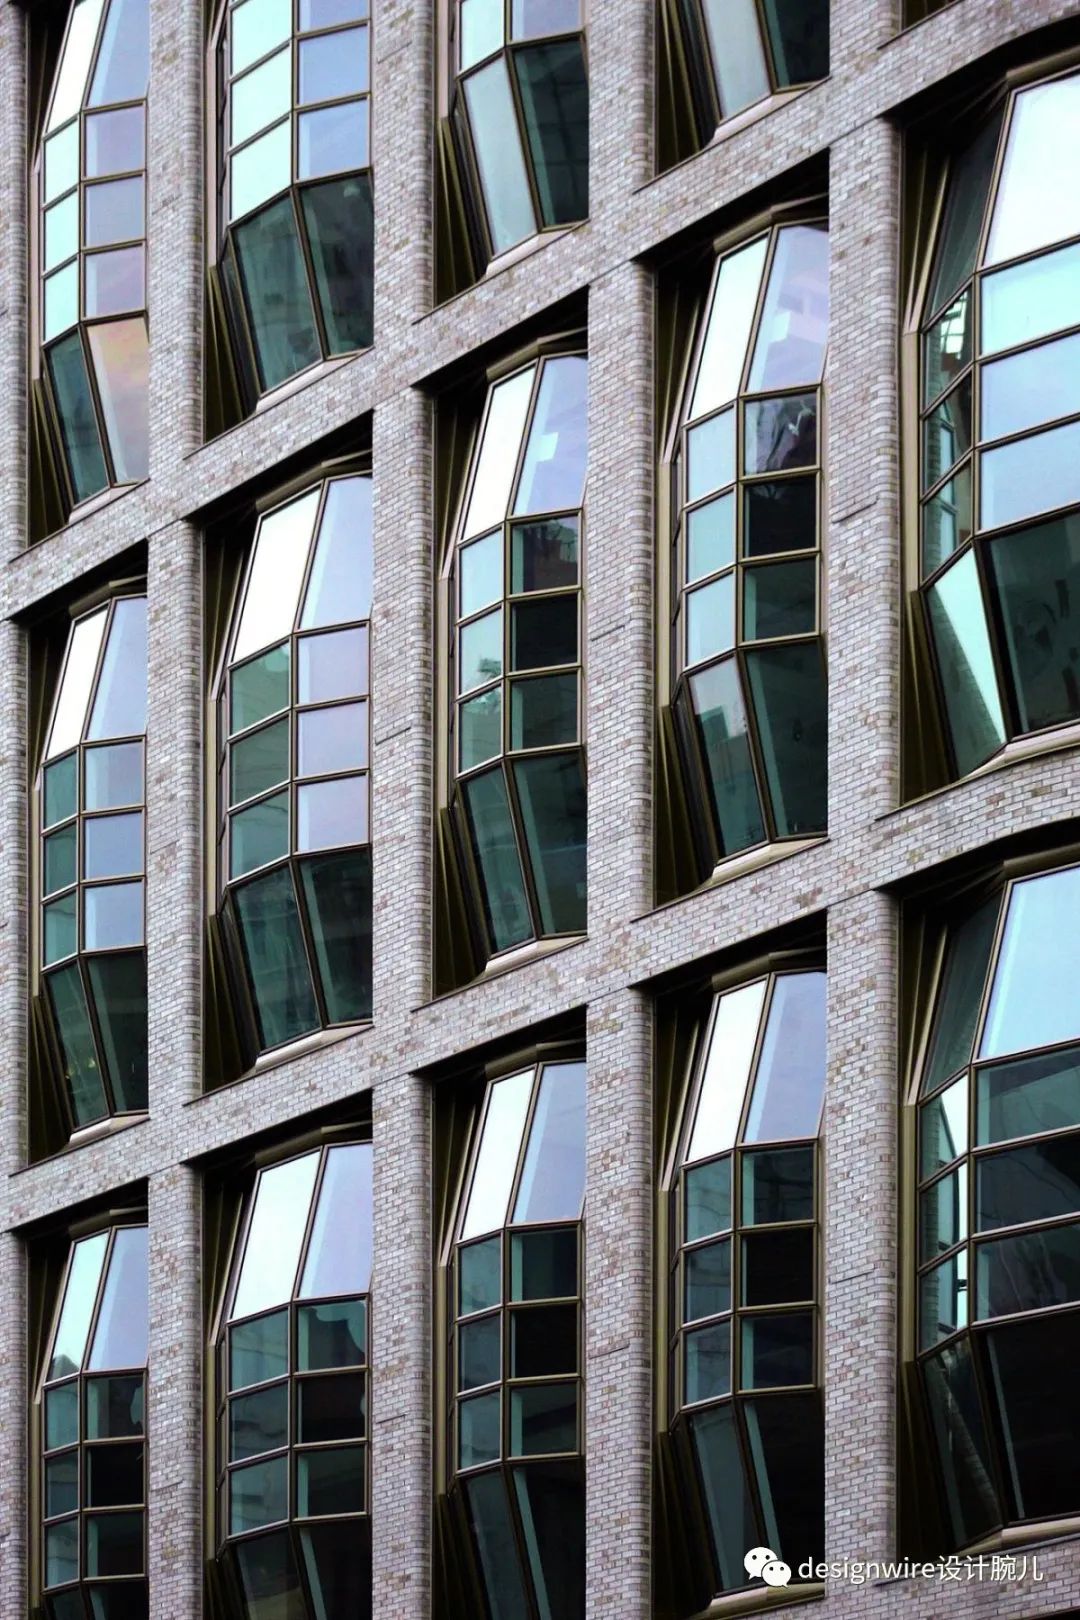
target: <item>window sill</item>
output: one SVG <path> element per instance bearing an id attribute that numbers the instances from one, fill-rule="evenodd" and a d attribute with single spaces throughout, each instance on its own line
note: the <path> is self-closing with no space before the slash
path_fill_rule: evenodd
<path id="1" fill-rule="evenodd" d="M 346 1040 L 369 1032 L 373 1027 L 373 1021 L 369 1020 L 317 1031 L 260 1055 L 246 1071 L 234 1079 L 204 1090 L 196 1097 L 189 1099 L 183 1106 L 194 1106 L 285 1064 L 334 1046 Z"/>
<path id="2" fill-rule="evenodd" d="M 483 984 L 535 961 L 543 959 L 584 943 L 588 936 L 584 933 L 530 941 L 491 958 L 480 974 L 465 983 L 413 1008 L 413 1012 L 420 1011 L 425 1007 L 440 1005 Z"/>
<path id="3" fill-rule="evenodd" d="M 1037 757 L 1048 757 L 1080 747 L 1080 720 L 1061 727 L 1043 731 L 1015 739 L 981 765 L 964 775 L 918 796 L 906 800 L 895 808 L 885 812 L 876 818 L 877 823 L 884 823 L 914 808 L 934 801 L 969 784 Z"/>
<path id="4" fill-rule="evenodd" d="M 15 559 L 37 549 L 135 490 L 139 489 L 149 482 L 148 478 L 129 483 L 110 485 L 72 508 L 65 524 L 22 548 L 13 555 Z"/>
<path id="5" fill-rule="evenodd" d="M 30 1160 L 11 1172 L 12 1177 L 35 1170 L 44 1164 L 60 1159 L 69 1154 L 101 1142 L 111 1137 L 148 1122 L 151 1115 L 147 1110 L 110 1117 L 81 1128 L 73 1133 L 66 1144 L 52 1153 Z"/>
<path id="6" fill-rule="evenodd" d="M 722 1620 L 722 1617 L 759 1614 L 783 1606 L 822 1600 L 826 1594 L 823 1582 L 801 1583 L 797 1587 L 775 1588 L 764 1587 L 741 1591 L 715 1598 L 707 1609 L 694 1616 L 692 1620 Z"/>
<path id="7" fill-rule="evenodd" d="M 659 912 L 663 912 L 762 869 L 829 842 L 828 832 L 805 838 L 772 842 L 725 858 L 718 862 L 712 873 L 702 884 L 635 917 L 633 922 L 642 922 Z"/>

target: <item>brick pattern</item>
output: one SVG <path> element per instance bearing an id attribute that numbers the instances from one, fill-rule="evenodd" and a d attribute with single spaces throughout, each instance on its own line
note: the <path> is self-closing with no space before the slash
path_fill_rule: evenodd
<path id="1" fill-rule="evenodd" d="M 152 0 L 150 255 L 152 478 L 25 551 L 25 12 L 0 5 L 0 266 L 0 403 L 8 452 L 0 494 L 3 710 L 0 722 L 0 1039 L 6 1081 L 0 1092 L 0 1355 L 0 1613 L 26 1615 L 26 1365 L 24 1228 L 141 1180 L 148 1184 L 153 1264 L 151 1319 L 151 1613 L 199 1620 L 202 1546 L 199 1178 L 190 1163 L 370 1089 L 373 1093 L 377 1259 L 373 1294 L 375 1611 L 379 1619 L 430 1612 L 432 1261 L 429 1069 L 500 1039 L 523 1041 L 540 1021 L 587 1010 L 589 1049 L 587 1329 L 589 1619 L 648 1620 L 649 1599 L 651 1380 L 651 981 L 781 925 L 828 914 L 830 958 L 827 1279 L 829 1557 L 888 1556 L 894 1536 L 896 917 L 882 890 L 1000 837 L 1058 826 L 1076 815 L 1077 751 L 1027 759 L 907 807 L 897 805 L 899 618 L 896 359 L 899 114 L 907 100 L 1027 32 L 1080 14 L 1080 0 L 962 0 L 898 37 L 899 0 L 834 0 L 831 79 L 716 141 L 689 163 L 651 179 L 652 15 L 650 0 L 591 6 L 591 220 L 432 310 L 433 5 L 374 0 L 375 347 L 274 402 L 213 443 L 200 444 L 203 239 L 203 7 L 195 0 Z M 760 186 L 814 155 L 829 153 L 833 320 L 827 386 L 827 609 L 831 682 L 830 839 L 655 912 L 651 910 L 653 639 L 653 282 L 640 261 Z M 207 673 L 202 666 L 199 512 L 340 427 L 373 444 L 375 491 L 374 753 L 375 1017 L 373 1028 L 201 1096 L 202 733 Z M 591 370 L 587 596 L 590 937 L 431 1003 L 433 720 L 432 384 L 473 351 L 584 292 L 589 300 Z M 148 545 L 150 620 L 149 908 L 151 1119 L 34 1167 L 25 1165 L 27 837 L 25 672 L 29 621 L 44 602 L 141 542 Z M 1062 1610 L 1080 1590 L 1080 1547 L 1067 1541 L 1040 1551 L 1041 1584 L 830 1583 L 827 1613 L 1013 1620 Z"/>

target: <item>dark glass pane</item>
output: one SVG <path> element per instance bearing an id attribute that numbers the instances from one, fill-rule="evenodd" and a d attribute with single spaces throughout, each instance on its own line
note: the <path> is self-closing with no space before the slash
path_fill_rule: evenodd
<path id="1" fill-rule="evenodd" d="M 285 856 L 289 847 L 289 796 L 285 793 L 280 793 L 238 812 L 230 818 L 230 878 L 236 878 Z"/>
<path id="2" fill-rule="evenodd" d="M 326 1304 L 300 1307 L 298 1314 L 298 1367 L 302 1371 L 361 1365 L 367 1360 L 367 1306 L 365 1300 L 349 1300 Z"/>
<path id="3" fill-rule="evenodd" d="M 576 670 L 569 673 L 513 682 L 511 690 L 511 723 L 510 746 L 515 751 L 572 744 L 578 740 L 578 676 Z M 497 736 L 489 752 L 498 752 L 499 744 Z M 477 758 L 486 757 L 482 752 Z"/>
<path id="4" fill-rule="evenodd" d="M 301 871 L 304 893 L 328 1017 L 332 1023 L 368 1020 L 372 1013 L 372 948 L 371 851 L 367 849 L 303 862 Z"/>
<path id="5" fill-rule="evenodd" d="M 582 760 L 578 754 L 519 760 L 514 767 L 525 837 L 539 907 L 541 932 L 547 934 L 582 932 L 586 925 L 586 794 Z"/>
<path id="6" fill-rule="evenodd" d="M 1080 1226 L 1070 1225 L 1018 1235 L 979 1245 L 976 1251 L 976 1285 L 977 1315 L 981 1319 L 1080 1301 Z"/>
<path id="7" fill-rule="evenodd" d="M 579 574 L 579 523 L 576 517 L 514 524 L 511 533 L 511 590 L 514 594 L 577 586 Z"/>
<path id="8" fill-rule="evenodd" d="M 741 685 L 734 660 L 729 659 L 694 676 L 690 682 L 690 695 L 699 726 L 722 856 L 762 843 L 767 835 L 762 817 L 748 734 Z"/>
<path id="9" fill-rule="evenodd" d="M 807 1560 L 821 1561 L 824 1547 L 824 1430 L 822 1398 L 816 1394 L 756 1399 L 746 1403 L 746 1423 L 765 1525 L 777 1527 L 779 1545 L 772 1550 L 795 1571 Z"/>
<path id="10" fill-rule="evenodd" d="M 576 662 L 578 655 L 578 604 L 576 595 L 563 595 L 514 604 L 511 617 L 511 670 L 521 671 Z"/>
<path id="11" fill-rule="evenodd" d="M 994 896 L 962 923 L 950 931 L 938 997 L 938 1008 L 922 1086 L 923 1096 L 970 1061 L 974 1037 L 1000 905 L 1000 897 Z"/>
<path id="12" fill-rule="evenodd" d="M 578 1232 L 576 1227 L 513 1233 L 511 1239 L 511 1300 L 518 1301 L 575 1297 L 578 1292 Z"/>
<path id="13" fill-rule="evenodd" d="M 469 779 L 462 789 L 470 821 L 486 914 L 494 950 L 498 952 L 529 939 L 533 934 L 502 768 Z"/>
<path id="14" fill-rule="evenodd" d="M 743 547 L 746 557 L 760 557 L 811 548 L 817 544 L 818 483 L 815 477 L 798 477 L 777 482 L 763 482 L 750 485 L 745 490 L 745 526 Z"/>
<path id="15" fill-rule="evenodd" d="M 928 405 L 949 386 L 970 362 L 972 354 L 972 294 L 968 288 L 927 332 L 924 342 L 924 375 L 923 404 Z"/>
<path id="16" fill-rule="evenodd" d="M 513 1456 L 543 1455 L 572 1451 L 577 1448 L 577 1383 L 513 1386 L 510 1392 L 510 1449 Z"/>
<path id="17" fill-rule="evenodd" d="M 315 274 L 316 287 L 331 356 L 369 347 L 373 340 L 373 213 L 371 175 L 359 175 L 306 188 L 301 196 Z"/>
<path id="18" fill-rule="evenodd" d="M 144 1449 L 142 1445 L 111 1445 L 91 1446 L 86 1451 L 86 1477 L 87 1507 L 104 1507 L 140 1505 L 144 1498 Z"/>
<path id="19" fill-rule="evenodd" d="M 541 1612 L 565 1620 L 585 1620 L 585 1500 L 581 1465 L 564 1464 L 514 1469 L 514 1481 L 524 1535 L 526 1554 Z"/>
<path id="20" fill-rule="evenodd" d="M 968 1171 L 965 1163 L 951 1174 L 944 1176 L 920 1195 L 920 1262 L 927 1262 L 947 1251 L 968 1234 Z"/>
<path id="21" fill-rule="evenodd" d="M 354 1523 L 313 1525 L 300 1531 L 302 1556 L 319 1620 L 372 1620 L 371 1570 L 372 1562 L 370 1524 Z"/>
<path id="22" fill-rule="evenodd" d="M 923 510 L 922 573 L 925 578 L 936 572 L 972 535 L 972 475 L 970 462 L 959 469 L 925 505 Z"/>
<path id="23" fill-rule="evenodd" d="M 1074 1134 L 1028 1145 L 976 1160 L 976 1229 L 980 1231 L 1080 1212 L 1080 1136 Z"/>
<path id="24" fill-rule="evenodd" d="M 125 1575 L 139 1573 L 144 1569 L 144 1522 L 142 1513 L 110 1513 L 91 1517 L 86 1520 L 86 1572 L 88 1577 Z"/>
<path id="25" fill-rule="evenodd" d="M 972 448 L 972 384 L 970 374 L 926 418 L 923 425 L 923 451 L 922 490 L 927 491 Z"/>
<path id="26" fill-rule="evenodd" d="M 43 772 L 44 816 L 44 825 L 49 826 L 73 816 L 78 808 L 77 797 L 77 755 L 73 753 L 46 766 Z"/>
<path id="27" fill-rule="evenodd" d="M 229 1387 L 234 1390 L 282 1376 L 288 1371 L 288 1313 L 283 1310 L 233 1326 L 229 1331 L 230 1368 Z"/>
<path id="28" fill-rule="evenodd" d="M 46 976 L 45 981 L 59 1039 L 64 1076 L 76 1127 L 80 1127 L 106 1115 L 109 1111 L 90 1025 L 82 983 L 78 968 L 71 965 Z"/>
<path id="29" fill-rule="evenodd" d="M 501 1372 L 501 1352 L 502 1318 L 500 1314 L 468 1322 L 458 1328 L 458 1389 L 463 1392 L 497 1382 Z"/>
<path id="30" fill-rule="evenodd" d="M 554 226 L 585 219 L 588 214 L 588 85 L 580 39 L 533 47 L 516 52 L 514 58 L 524 117 L 526 138 L 532 159 L 543 225 Z"/>
<path id="31" fill-rule="evenodd" d="M 748 677 L 778 837 L 806 836 L 824 831 L 827 819 L 827 688 L 821 648 L 817 642 L 749 651 L 746 655 Z"/>
<path id="32" fill-rule="evenodd" d="M 148 1620 L 148 1593 L 145 1581 L 126 1581 L 99 1585 L 88 1589 L 93 1620 Z M 81 1609 L 76 1620 L 84 1620 Z"/>
<path id="33" fill-rule="evenodd" d="M 323 1377 L 306 1378 L 299 1383 L 298 1420 L 298 1441 L 317 1444 L 362 1437 L 365 1430 L 366 1375 L 362 1373 L 346 1373 Z"/>
<path id="34" fill-rule="evenodd" d="M 510 1376 L 516 1378 L 548 1377 L 576 1372 L 578 1368 L 578 1310 L 575 1304 L 523 1308 L 511 1312 Z"/>
<path id="35" fill-rule="evenodd" d="M 1012 691 L 1021 730 L 1027 732 L 1073 720 L 1080 716 L 1080 518 L 1074 515 L 996 539 L 987 548 L 991 596 L 1000 619 Z"/>
<path id="36" fill-rule="evenodd" d="M 44 1515 L 49 1518 L 76 1511 L 79 1505 L 79 1451 L 73 1450 L 56 1456 L 46 1461 L 44 1467 Z"/>
<path id="37" fill-rule="evenodd" d="M 496 1461 L 501 1454 L 500 1425 L 501 1402 L 499 1393 L 495 1392 L 461 1401 L 458 1407 L 458 1468 L 464 1469 Z"/>
<path id="38" fill-rule="evenodd" d="M 693 1415 L 690 1426 L 706 1507 L 711 1538 L 722 1588 L 731 1589 L 747 1585 L 743 1561 L 746 1551 L 759 1542 L 757 1523 L 744 1472 L 734 1409 L 729 1404 Z"/>
<path id="39" fill-rule="evenodd" d="M 793 635 L 813 633 L 817 627 L 817 563 L 813 558 L 786 563 L 754 567 L 743 572 L 743 635 L 746 640 L 762 640 Z"/>
<path id="40" fill-rule="evenodd" d="M 44 1397 L 45 1421 L 45 1448 L 49 1449 L 76 1443 L 79 1437 L 78 1414 L 78 1387 L 76 1383 L 69 1383 L 47 1391 Z"/>
<path id="41" fill-rule="evenodd" d="M 690 1322 L 726 1312 L 731 1309 L 731 1248 L 729 1239 L 687 1251 L 684 1257 L 684 1320 Z"/>
<path id="42" fill-rule="evenodd" d="M 995 159 L 1000 123 L 1000 113 L 983 126 L 969 146 L 954 159 L 948 181 L 945 206 L 926 313 L 933 314 L 972 274 Z"/>
<path id="43" fill-rule="evenodd" d="M 118 1111 L 143 1111 L 148 1106 L 148 1045 L 146 959 L 143 952 L 96 956 L 87 959 L 87 969 L 101 1036 L 105 1065 Z"/>
<path id="44" fill-rule="evenodd" d="M 492 1620 L 519 1620 L 528 1610 L 517 1551 L 517 1546 L 504 1478 L 501 1472 L 483 1474 L 468 1482 L 465 1488 L 467 1509 L 477 1550 Z"/>
<path id="45" fill-rule="evenodd" d="M 731 1225 L 731 1158 L 727 1157 L 685 1170 L 685 1241 L 690 1242 L 727 1230 Z"/>
<path id="46" fill-rule="evenodd" d="M 232 1471 L 229 1476 L 230 1511 L 229 1530 L 234 1535 L 284 1520 L 288 1513 L 288 1471 L 287 1458 L 283 1456 L 269 1461 L 249 1464 Z"/>
<path id="47" fill-rule="evenodd" d="M 1080 1314 L 1070 1312 L 1056 1317 L 997 1328 L 986 1337 L 995 1419 L 1005 1453 L 1004 1480 L 1010 1496 L 1008 1518 L 1021 1519 L 1066 1516 L 1080 1509 L 1080 1476 L 1076 1464 L 1075 1436 L 1080 1430 L 1080 1383 L 1075 1374 L 1080 1361 Z"/>
<path id="48" fill-rule="evenodd" d="M 336 1447 L 326 1451 L 302 1452 L 297 1459 L 297 1516 L 302 1517 L 315 1517 L 364 1511 L 366 1494 L 365 1487 L 365 1452 L 363 1447 Z"/>
<path id="49" fill-rule="evenodd" d="M 289 775 L 289 721 L 285 717 L 231 745 L 230 752 L 230 804 L 234 805 L 249 798 L 253 798 L 286 781 Z"/>
<path id="50" fill-rule="evenodd" d="M 234 1549 L 240 1586 L 251 1619 L 273 1616 L 273 1620 L 309 1620 L 309 1611 L 295 1566 L 290 1538 L 284 1532 L 269 1536 L 262 1536 L 239 1543 Z"/>
<path id="51" fill-rule="evenodd" d="M 76 1579 L 79 1573 L 79 1519 L 71 1519 L 49 1527 L 45 1531 L 45 1586 L 61 1584 Z"/>
<path id="52" fill-rule="evenodd" d="M 116 1439 L 143 1435 L 145 1431 L 145 1389 L 143 1376 L 97 1377 L 86 1382 L 87 1409 L 86 1420 L 86 1432 L 89 1439 Z"/>
<path id="53" fill-rule="evenodd" d="M 742 1220 L 745 1225 L 754 1225 L 812 1219 L 814 1211 L 814 1150 L 811 1146 L 785 1149 L 773 1149 L 744 1154 L 742 1158 Z"/>
<path id="54" fill-rule="evenodd" d="M 60 427 L 60 431 L 76 504 L 106 487 L 108 480 L 81 340 L 77 332 L 65 337 L 47 351 L 47 361 Z"/>
<path id="55" fill-rule="evenodd" d="M 969 1136 L 968 1121 L 968 1080 L 965 1074 L 923 1107 L 920 1114 L 920 1178 L 929 1177 L 967 1152 Z"/>
<path id="56" fill-rule="evenodd" d="M 290 646 L 285 643 L 233 669 L 230 674 L 230 730 L 234 733 L 246 729 L 272 714 L 287 708 L 290 700 Z"/>
<path id="57" fill-rule="evenodd" d="M 814 1375 L 814 1316 L 809 1311 L 744 1318 L 742 1322 L 742 1360 L 741 1381 L 744 1390 L 813 1383 Z"/>
<path id="58" fill-rule="evenodd" d="M 813 1230 L 807 1228 L 793 1230 L 757 1232 L 742 1239 L 742 1304 L 749 1306 L 777 1304 L 812 1299 L 815 1293 Z"/>
<path id="59" fill-rule="evenodd" d="M 976 1140 L 979 1145 L 1080 1125 L 1080 1048 L 1073 1048 L 1028 1058 L 979 1071 L 976 1077 Z"/>
<path id="60" fill-rule="evenodd" d="M 966 1546 L 987 1532 L 1002 1516 L 994 1484 L 989 1447 L 979 1399 L 970 1345 L 967 1338 L 961 1338 L 924 1362 L 922 1373 L 929 1416 L 944 1483 L 944 1496 L 955 1546 Z"/>
<path id="61" fill-rule="evenodd" d="M 76 897 L 73 892 L 43 907 L 43 965 L 49 966 L 75 953 L 78 943 Z"/>
<path id="62" fill-rule="evenodd" d="M 729 1318 L 706 1328 L 695 1330 L 684 1335 L 684 1403 L 690 1404 L 722 1397 L 731 1394 L 731 1348 L 732 1324 Z"/>
<path id="63" fill-rule="evenodd" d="M 785 86 L 811 82 L 826 77 L 829 72 L 829 0 L 764 0 L 764 9 L 778 85 Z M 794 1559 L 781 1549 L 777 1549 L 792 1568 L 796 1567 Z"/>
<path id="64" fill-rule="evenodd" d="M 965 1248 L 923 1275 L 919 1283 L 920 1303 L 920 1348 L 929 1348 L 966 1325 L 968 1321 L 968 1280 L 967 1249 Z"/>
<path id="65" fill-rule="evenodd" d="M 744 471 L 750 474 L 785 471 L 814 466 L 817 460 L 817 395 L 813 393 L 788 397 L 776 397 L 747 403 L 744 442 Z"/>
<path id="66" fill-rule="evenodd" d="M 292 201 L 287 197 L 266 208 L 235 230 L 235 245 L 262 390 L 273 389 L 322 357 L 313 317 L 308 283 L 299 241 Z"/>
<path id="67" fill-rule="evenodd" d="M 333 701 L 338 699 L 365 695 L 368 690 L 368 629 L 364 627 L 302 637 L 298 647 L 298 699 L 301 704 Z"/>
<path id="68" fill-rule="evenodd" d="M 290 872 L 283 868 L 235 891 L 238 928 L 247 964 L 263 1048 L 275 1047 L 317 1027 L 319 1021 L 304 947 Z"/>
<path id="69" fill-rule="evenodd" d="M 501 1240 L 496 1237 L 462 1247 L 458 1251 L 459 1294 L 458 1301 L 458 1313 L 464 1315 L 494 1307 L 502 1302 L 501 1271 Z"/>
<path id="70" fill-rule="evenodd" d="M 46 838 L 43 845 L 44 865 L 44 893 L 48 895 L 75 884 L 77 875 L 77 828 L 72 824 Z"/>
<path id="71" fill-rule="evenodd" d="M 289 1387 L 287 1382 L 231 1399 L 228 1407 L 229 1461 L 238 1461 L 284 1447 L 288 1442 L 288 1421 Z"/>

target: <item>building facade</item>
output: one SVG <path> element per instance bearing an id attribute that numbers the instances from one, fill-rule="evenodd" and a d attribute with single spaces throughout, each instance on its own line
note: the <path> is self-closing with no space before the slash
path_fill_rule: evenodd
<path id="1" fill-rule="evenodd" d="M 1080 1612 L 1080 644 L 1074 619 L 1080 549 L 1080 2 L 1052 0 L 9 0 L 0 7 L 0 405 L 8 450 L 0 490 L 1 851 L 0 1613 L 15 1620 L 693 1620 L 811 1602 L 830 1616 L 1045 1618 Z"/>

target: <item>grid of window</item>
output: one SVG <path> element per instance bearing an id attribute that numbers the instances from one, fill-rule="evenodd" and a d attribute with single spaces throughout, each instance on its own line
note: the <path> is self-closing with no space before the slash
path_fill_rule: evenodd
<path id="1" fill-rule="evenodd" d="M 948 174 L 925 305 L 921 398 L 921 594 L 937 674 L 939 699 L 956 774 L 973 770 L 1017 736 L 1080 719 L 1080 667 L 1075 617 L 1080 561 L 1080 421 L 1080 208 L 1068 164 L 1080 113 L 1080 75 L 1073 73 L 1018 91 L 954 158 Z"/>
<path id="2" fill-rule="evenodd" d="M 581 1274 L 585 1172 L 585 1064 L 550 1061 L 489 1083 L 460 1211 L 449 1273 L 450 1452 L 455 1491 L 462 1500 L 471 1534 L 471 1554 L 491 1620 L 512 1614 L 530 1620 L 557 1614 L 563 1620 L 584 1616 L 584 1504 Z"/>
<path id="3" fill-rule="evenodd" d="M 467 868 L 475 874 L 489 956 L 535 938 L 584 930 L 586 805 L 582 728 L 582 509 L 586 472 L 587 360 L 565 353 L 536 361 L 491 387 L 474 454 L 449 570 L 453 621 L 451 742 L 453 795 Z"/>
<path id="4" fill-rule="evenodd" d="M 287 1614 L 295 1620 L 358 1620 L 371 1615 L 369 1446 L 369 1296 L 372 1264 L 372 1151 L 369 1143 L 349 1143 L 311 1151 L 261 1170 L 248 1206 L 218 1344 L 218 1550 L 244 1616 Z"/>
<path id="5" fill-rule="evenodd" d="M 329 1025 L 365 1020 L 371 1016 L 371 917 L 369 643 L 372 577 L 370 476 L 353 475 L 326 480 L 261 517 L 237 608 L 219 700 L 219 852 L 223 913 L 241 976 L 250 997 L 259 1048 L 272 1048 Z"/>
<path id="6" fill-rule="evenodd" d="M 1080 868 L 1071 867 L 1014 881 L 950 924 L 937 977 L 935 1010 L 918 1090 L 918 1364 L 954 1545 L 965 1546 L 997 1526 L 1076 1513 L 1080 1496 L 1069 1439 L 1080 1416 L 1074 1373 L 1080 1340 L 1080 1023 L 1073 985 L 1080 956 Z"/>
<path id="7" fill-rule="evenodd" d="M 123 595 L 78 619 L 71 628 L 38 781 L 40 948 L 36 971 L 72 1131 L 110 1115 L 142 1111 L 147 1106 L 147 1027 L 144 878 L 145 864 L 144 760 L 147 698 L 146 598 Z"/>
<path id="8" fill-rule="evenodd" d="M 483 241 L 482 262 L 546 230 L 583 220 L 588 215 L 588 95 L 581 0 L 452 0 L 455 28 L 452 48 L 455 72 L 451 116 L 463 171 L 469 182 Z"/>
<path id="9" fill-rule="evenodd" d="M 149 0 L 77 0 L 72 4 L 49 104 L 36 167 L 40 209 L 37 259 L 40 281 L 41 381 L 67 482 L 67 506 L 78 504 L 111 485 L 129 484 L 148 474 L 148 332 L 146 308 L 146 102 L 149 67 Z"/>
<path id="10" fill-rule="evenodd" d="M 829 71 L 829 0 L 675 0 L 698 106 L 703 143 L 718 124 L 779 91 L 825 79 Z"/>
<path id="11" fill-rule="evenodd" d="M 219 59 L 221 105 L 218 130 L 221 198 L 221 270 L 236 341 L 238 365 L 253 397 L 272 389 L 319 361 L 370 346 L 372 339 L 371 27 L 367 0 L 230 0 L 221 17 Z"/>
<path id="12" fill-rule="evenodd" d="M 148 1318 L 148 1246 L 146 1225 L 121 1225 L 81 1239 L 72 1245 L 40 1387 L 42 1555 L 44 1606 L 48 1620 L 144 1620 L 147 1615 L 145 1406 Z"/>
<path id="13" fill-rule="evenodd" d="M 748 1584 L 743 1558 L 749 1548 L 764 1544 L 794 1569 L 807 1558 L 821 1559 L 824 1542 L 824 1444 L 819 1353 L 819 1132 L 825 1081 L 825 974 L 799 971 L 760 979 L 717 996 L 688 1092 L 671 1203 L 669 1396 L 682 1488 L 707 1522 L 713 1554 L 713 1593 Z"/>
<path id="14" fill-rule="evenodd" d="M 819 534 L 821 385 L 828 333 L 828 238 L 824 224 L 785 225 L 723 255 L 716 268 L 709 304 L 701 325 L 671 454 L 673 705 L 699 832 L 711 862 L 770 840 L 820 834 L 826 825 L 826 703 Z"/>

